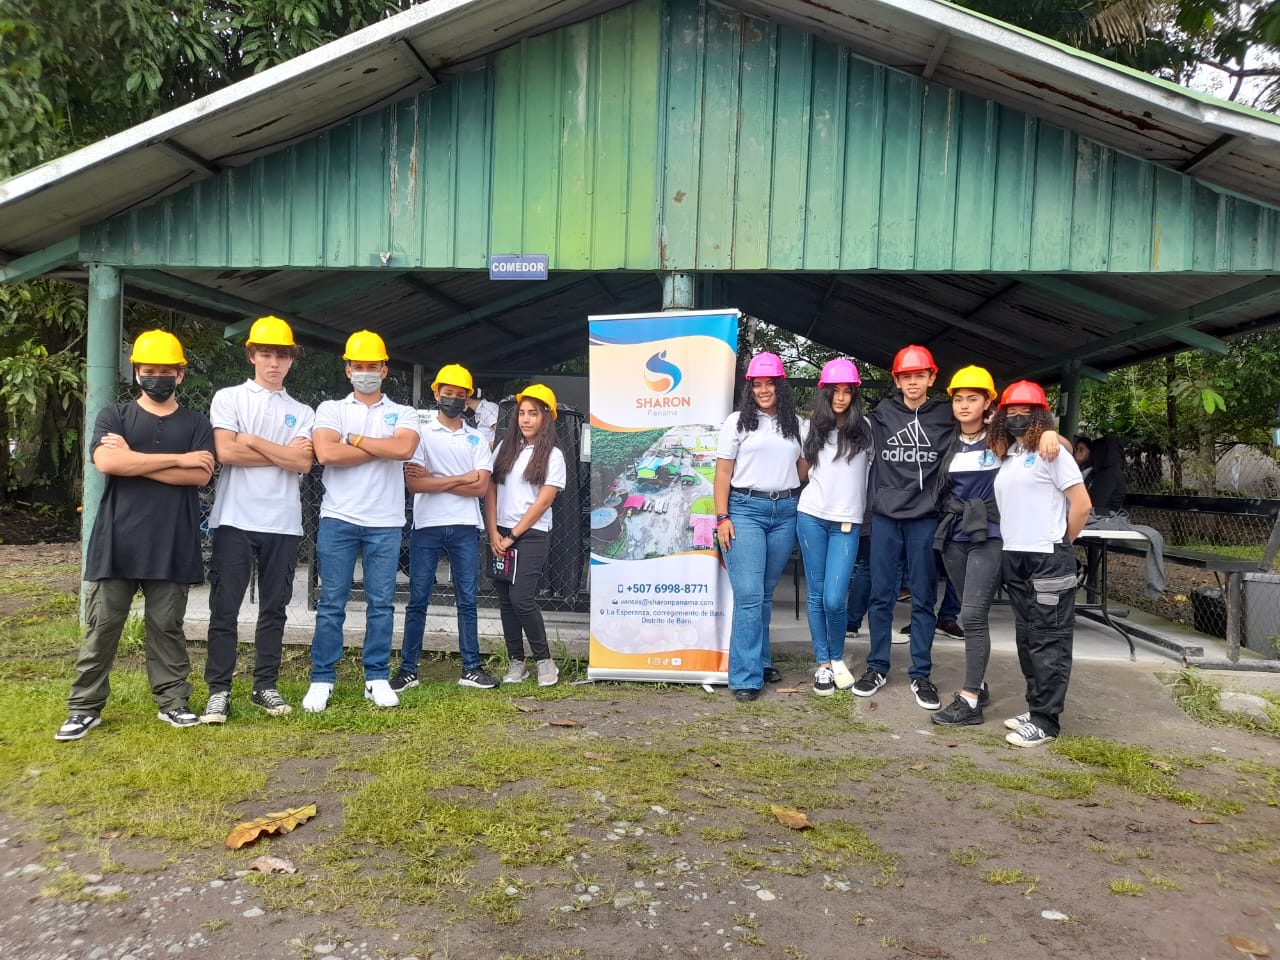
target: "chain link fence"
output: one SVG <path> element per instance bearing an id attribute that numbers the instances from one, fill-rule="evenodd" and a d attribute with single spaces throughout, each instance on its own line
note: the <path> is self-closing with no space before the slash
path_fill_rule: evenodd
<path id="1" fill-rule="evenodd" d="M 1212 484 L 1202 481 L 1188 490 L 1191 455 L 1187 455 L 1176 472 L 1167 456 L 1148 451 L 1129 454 L 1124 462 L 1127 487 L 1126 511 L 1132 524 L 1152 527 L 1164 537 L 1166 585 L 1162 596 L 1152 599 L 1146 593 L 1146 558 L 1113 551 L 1110 566 L 1110 598 L 1214 637 L 1227 640 L 1228 608 L 1231 598 L 1229 577 L 1233 572 L 1240 577 L 1240 641 L 1247 650 L 1264 657 L 1280 659 L 1280 565 L 1274 556 L 1280 541 L 1280 469 L 1270 449 L 1230 443 L 1219 448 Z M 1184 477 L 1184 486 L 1174 490 L 1177 475 Z"/>

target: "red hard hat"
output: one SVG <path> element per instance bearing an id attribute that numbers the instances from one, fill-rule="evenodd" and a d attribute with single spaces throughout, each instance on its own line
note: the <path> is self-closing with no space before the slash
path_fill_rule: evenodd
<path id="1" fill-rule="evenodd" d="M 1044 390 L 1040 385 L 1028 380 L 1019 380 L 1006 387 L 1001 397 L 999 406 L 1003 408 L 1011 405 L 1025 405 L 1036 406 L 1048 409 L 1049 405 Z"/>
<path id="2" fill-rule="evenodd" d="M 926 347 L 918 345 L 909 345 L 898 351 L 894 359 L 891 373 L 895 376 L 901 373 L 925 370 L 929 370 L 936 374 L 938 372 L 938 368 L 931 353 Z"/>

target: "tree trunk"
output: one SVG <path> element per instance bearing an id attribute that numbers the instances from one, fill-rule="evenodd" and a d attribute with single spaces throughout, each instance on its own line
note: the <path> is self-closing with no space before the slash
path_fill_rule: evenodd
<path id="1" fill-rule="evenodd" d="M 1213 496 L 1216 492 L 1216 481 L 1215 434 L 1210 418 L 1206 417 L 1200 420 L 1197 425 L 1197 456 L 1193 467 L 1198 496 Z"/>

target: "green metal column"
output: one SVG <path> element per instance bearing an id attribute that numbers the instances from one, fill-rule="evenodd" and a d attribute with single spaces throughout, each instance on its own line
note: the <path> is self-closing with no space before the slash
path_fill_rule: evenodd
<path id="1" fill-rule="evenodd" d="M 1080 360 L 1072 360 L 1065 363 L 1062 370 L 1061 389 L 1066 401 L 1065 409 L 1059 423 L 1059 433 L 1070 441 L 1078 430 L 1080 414 L 1081 364 Z"/>
<path id="2" fill-rule="evenodd" d="M 693 309 L 695 304 L 694 283 L 694 276 L 690 273 L 664 272 L 662 276 L 662 307 L 664 311 Z"/>
<path id="3" fill-rule="evenodd" d="M 119 368 L 123 302 L 122 275 L 117 268 L 100 264 L 89 264 L 87 352 L 85 401 L 85 419 L 83 432 L 84 456 L 82 531 L 82 561 L 87 550 L 90 534 L 105 487 L 105 477 L 96 470 L 89 454 L 89 446 L 97 416 L 100 410 L 113 401 Z"/>

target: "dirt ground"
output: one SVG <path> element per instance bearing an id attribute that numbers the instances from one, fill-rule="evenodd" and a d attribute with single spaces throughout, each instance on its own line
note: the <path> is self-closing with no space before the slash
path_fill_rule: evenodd
<path id="1" fill-rule="evenodd" d="M 270 786 L 244 813 L 254 815 L 303 794 L 314 797 L 323 815 L 258 852 L 291 858 L 300 868 L 296 877 L 250 878 L 246 859 L 213 846 L 174 852 L 139 839 L 105 837 L 97 848 L 66 842 L 57 808 L 33 820 L 0 810 L 0 956 L 33 960 L 194 958 L 639 958 L 728 956 L 771 958 L 1142 958 L 1180 960 L 1280 955 L 1280 743 L 1270 737 L 1196 723 L 1182 713 L 1150 666 L 1117 662 L 1076 664 L 1062 740 L 1049 751 L 1019 751 L 1004 744 L 1000 720 L 1023 710 L 1018 664 L 1008 656 L 993 661 L 989 676 L 995 699 L 985 726 L 951 731 L 933 726 L 911 698 L 901 671 L 872 699 L 820 703 L 807 691 L 808 664 L 783 662 L 784 681 L 752 706 L 688 687 L 585 686 L 554 702 L 530 701 L 533 714 L 515 713 L 508 737 L 540 737 L 600 774 L 599 787 L 576 796 L 519 777 L 492 794 L 459 786 L 448 793 L 459 809 L 490 804 L 513 792 L 540 791 L 547 807 L 573 809 L 568 833 L 579 843 L 561 864 L 513 869 L 477 842 L 468 887 L 475 895 L 505 881 L 515 912 L 457 908 L 457 903 L 415 904 L 372 915 L 360 898 L 321 913 L 321 862 L 359 783 L 285 756 L 272 763 Z M 640 748 L 668 752 L 678 770 L 667 801 L 640 811 L 610 795 L 608 759 Z M 370 901 L 394 891 L 407 867 L 397 848 L 362 851 Z M 788 770 L 801 759 L 814 771 L 811 785 L 769 775 L 767 762 L 746 779 L 732 758 L 745 752 Z M 0 565 L 65 562 L 77 547 L 38 551 L 0 550 Z M 778 797 L 799 798 L 813 829 L 789 830 L 769 810 Z M 934 656 L 949 677 L 960 669 L 962 645 L 939 643 Z M 72 896 L 57 892 L 68 876 L 91 881 Z M 92 738 L 54 755 L 71 766 Z M 290 891 L 316 884 L 315 901 L 280 895 Z M 432 693 L 425 687 L 406 696 L 402 712 Z M 176 732 L 198 750 L 200 730 Z M 849 660 L 856 663 L 866 646 L 851 640 Z M 106 724 L 90 738 L 112 736 Z"/>

